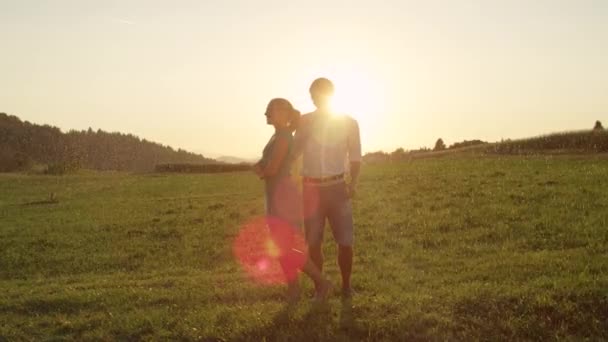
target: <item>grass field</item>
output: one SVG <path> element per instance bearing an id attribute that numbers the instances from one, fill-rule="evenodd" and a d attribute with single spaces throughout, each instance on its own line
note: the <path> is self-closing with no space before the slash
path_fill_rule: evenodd
<path id="1" fill-rule="evenodd" d="M 263 286 L 249 281 L 233 257 L 231 245 L 242 225 L 263 213 L 263 185 L 249 173 L 193 175 L 89 173 L 59 177 L 0 174 L 0 341 L 25 340 L 307 340 L 403 340 L 608 339 L 608 159 L 585 157 L 522 157 L 446 158 L 364 166 L 358 197 L 354 204 L 356 227 L 356 255 L 353 281 L 357 294 L 352 301 L 341 301 L 337 294 L 324 305 L 315 305 L 304 299 L 293 309 L 284 305 L 282 286 Z M 337 286 L 340 282 L 331 235 L 326 233 L 326 271 Z M 310 281 L 302 279 L 306 294 L 311 291 Z"/>

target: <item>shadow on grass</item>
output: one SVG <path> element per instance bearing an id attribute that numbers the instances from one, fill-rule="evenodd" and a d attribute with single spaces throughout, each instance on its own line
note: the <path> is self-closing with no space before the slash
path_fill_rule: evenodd
<path id="1" fill-rule="evenodd" d="M 293 305 L 287 304 L 278 312 L 274 316 L 271 323 L 243 333 L 234 339 L 238 341 L 258 341 L 262 340 L 273 341 L 307 341 L 330 340 L 358 340 L 363 338 L 363 331 L 356 327 L 352 304 L 351 300 L 343 300 L 338 315 L 338 322 L 336 323 L 334 314 L 335 310 L 330 303 L 313 303 L 305 314 L 299 317 L 297 314 L 297 304 Z"/>
<path id="2" fill-rule="evenodd" d="M 59 201 L 55 194 L 56 193 L 50 193 L 49 197 L 47 199 L 36 201 L 32 201 L 21 204 L 23 206 L 33 206 L 44 205 L 55 204 L 59 203 Z"/>
<path id="3" fill-rule="evenodd" d="M 35 315 L 58 314 L 76 314 L 84 310 L 90 310 L 98 307 L 98 305 L 94 303 L 79 299 L 63 298 L 56 298 L 52 299 L 32 299 L 21 303 L 4 306 L 0 308 L 0 313 L 18 314 L 25 315 Z"/>
<path id="4" fill-rule="evenodd" d="M 353 333 L 356 334 L 360 333 L 355 325 L 355 315 L 353 309 L 352 298 L 346 298 L 341 301 L 342 306 L 341 307 L 341 311 L 340 315 L 339 322 L 340 329 L 349 334 Z"/>
<path id="5" fill-rule="evenodd" d="M 22 204 L 22 206 L 32 206 L 47 205 L 58 204 L 59 202 L 58 200 L 52 199 L 47 199 L 49 200 L 44 200 L 27 202 Z"/>

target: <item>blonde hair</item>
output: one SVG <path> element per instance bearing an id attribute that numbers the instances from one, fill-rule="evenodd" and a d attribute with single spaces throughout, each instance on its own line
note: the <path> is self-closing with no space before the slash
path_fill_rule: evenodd
<path id="1" fill-rule="evenodd" d="M 300 120 L 301 114 L 301 112 L 297 110 L 292 108 L 289 115 L 289 127 L 292 132 L 296 130 L 298 128 Z"/>
<path id="2" fill-rule="evenodd" d="M 288 111 L 288 122 L 290 131 L 295 131 L 298 127 L 301 115 L 300 111 L 296 110 L 293 106 L 287 99 L 281 98 L 274 98 L 269 102 L 267 106 L 266 113 L 274 106 L 278 106 Z"/>

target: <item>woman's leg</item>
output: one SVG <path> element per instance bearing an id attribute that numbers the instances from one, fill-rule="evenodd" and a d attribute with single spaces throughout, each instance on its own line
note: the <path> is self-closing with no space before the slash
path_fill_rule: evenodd
<path id="1" fill-rule="evenodd" d="M 289 299 L 296 300 L 299 296 L 298 272 L 301 270 L 313 281 L 317 299 L 325 299 L 331 290 L 332 286 L 331 282 L 327 279 L 326 279 L 318 268 L 303 252 L 292 249 L 283 253 L 279 260 L 282 268 L 287 280 L 288 288 L 288 295 Z"/>
<path id="2" fill-rule="evenodd" d="M 294 265 L 294 261 L 288 255 L 284 255 L 279 258 L 279 262 L 285 276 L 287 284 L 287 300 L 290 302 L 294 302 L 299 300 L 300 296 L 299 275 L 298 277 L 299 269 Z"/>
<path id="3" fill-rule="evenodd" d="M 331 282 L 327 278 L 323 276 L 321 272 L 318 268 L 312 261 L 312 260 L 308 257 L 302 271 L 309 276 L 314 283 L 315 287 L 315 297 L 318 299 L 326 299 L 329 294 L 330 294 L 332 286 Z"/>
<path id="4" fill-rule="evenodd" d="M 288 288 L 288 296 L 291 298 L 299 297 L 298 274 L 300 270 L 307 274 L 314 283 L 315 286 L 316 298 L 321 299 L 325 299 L 331 288 L 331 284 L 322 274 L 321 269 L 312 262 L 306 250 L 306 243 L 299 227 L 301 227 L 302 209 L 301 195 L 292 180 L 287 177 L 275 190 L 269 198 L 268 205 L 270 210 L 266 212 L 269 216 L 275 214 L 274 218 L 269 218 L 268 226 L 275 242 L 280 251 L 279 261 L 287 280 Z"/>

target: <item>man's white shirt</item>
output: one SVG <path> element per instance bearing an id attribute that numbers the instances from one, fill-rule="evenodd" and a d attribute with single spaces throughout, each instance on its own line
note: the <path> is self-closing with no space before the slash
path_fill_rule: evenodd
<path id="1" fill-rule="evenodd" d="M 361 148 L 359 128 L 357 121 L 350 116 L 319 113 L 318 109 L 317 111 L 303 115 L 295 135 L 295 147 L 296 157 L 302 152 L 303 160 L 301 175 L 305 177 L 320 178 L 346 173 L 348 162 L 361 162 Z"/>

